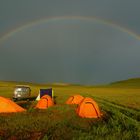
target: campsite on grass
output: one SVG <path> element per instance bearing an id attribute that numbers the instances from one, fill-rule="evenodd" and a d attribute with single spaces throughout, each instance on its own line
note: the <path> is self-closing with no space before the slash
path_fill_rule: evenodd
<path id="1" fill-rule="evenodd" d="M 76 139 L 74 140 L 81 139 L 85 140 L 94 139 L 132 139 L 136 140 L 140 139 L 140 79 L 138 78 L 136 79 L 131 79 L 124 81 L 116 82 L 108 85 L 100 86 L 94 86 L 74 85 L 68 84 L 64 85 L 58 84 L 52 84 L 48 85 L 16 82 L 0 82 L 0 139 L 15 139 L 13 140 L 25 139 L 36 140 L 41 139 L 45 140 L 50 139 L 56 140 L 63 139 L 67 140 Z M 31 96 L 32 100 L 19 100 L 13 101 L 12 98 L 15 86 L 18 85 L 28 85 L 31 90 Z"/>
<path id="2" fill-rule="evenodd" d="M 0 0 L 0 140 L 140 140 L 140 15 L 140 0 Z"/>

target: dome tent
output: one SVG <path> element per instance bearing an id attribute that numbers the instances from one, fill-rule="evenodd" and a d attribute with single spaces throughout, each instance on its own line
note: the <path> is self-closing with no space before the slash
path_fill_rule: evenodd
<path id="1" fill-rule="evenodd" d="M 11 100 L 0 96 L 0 113 L 9 113 L 20 112 L 27 111 L 25 109 L 21 107 Z"/>
<path id="2" fill-rule="evenodd" d="M 101 117 L 101 113 L 97 103 L 91 98 L 86 97 L 79 105 L 76 111 L 79 116 L 83 118 L 97 118 Z"/>
<path id="3" fill-rule="evenodd" d="M 47 109 L 49 107 L 54 105 L 54 103 L 52 99 L 49 95 L 46 95 L 42 96 L 40 100 L 38 102 L 35 108 L 42 109 Z"/>
<path id="4" fill-rule="evenodd" d="M 79 95 L 72 95 L 74 96 L 70 96 L 66 102 L 66 104 L 80 104 L 81 102 L 84 98 L 83 96 Z"/>

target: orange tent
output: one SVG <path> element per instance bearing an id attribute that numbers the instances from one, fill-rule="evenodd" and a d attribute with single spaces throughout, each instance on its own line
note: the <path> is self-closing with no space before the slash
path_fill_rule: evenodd
<path id="1" fill-rule="evenodd" d="M 66 100 L 66 104 L 80 104 L 81 102 L 84 98 L 83 96 L 79 95 L 76 95 L 69 97 L 67 101 Z"/>
<path id="2" fill-rule="evenodd" d="M 38 102 L 35 108 L 41 109 L 45 109 L 49 107 L 54 105 L 54 103 L 52 99 L 49 95 L 46 95 L 42 96 L 40 100 Z"/>
<path id="3" fill-rule="evenodd" d="M 98 106 L 96 102 L 91 98 L 86 97 L 79 105 L 76 111 L 79 116 L 85 118 L 97 118 L 101 117 L 101 114 Z"/>
<path id="4" fill-rule="evenodd" d="M 11 100 L 0 96 L 0 113 L 9 113 L 16 112 L 20 112 L 27 111 L 25 109 L 21 107 Z"/>

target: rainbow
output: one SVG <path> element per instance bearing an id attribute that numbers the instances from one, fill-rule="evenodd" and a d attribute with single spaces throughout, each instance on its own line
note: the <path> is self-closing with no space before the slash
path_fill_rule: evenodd
<path id="1" fill-rule="evenodd" d="M 77 20 L 92 21 L 96 21 L 103 24 L 110 26 L 128 34 L 136 39 L 140 40 L 140 36 L 132 31 L 130 30 L 120 26 L 112 22 L 108 21 L 95 17 L 91 17 L 77 16 L 62 16 L 60 17 L 55 17 L 43 18 L 29 22 L 19 26 L 19 27 L 14 28 L 7 32 L 0 38 L 0 42 L 5 42 L 6 40 L 14 35 L 19 32 L 26 29 L 31 27 L 37 25 L 44 23 L 53 22 L 73 19 L 74 21 L 74 19 Z"/>

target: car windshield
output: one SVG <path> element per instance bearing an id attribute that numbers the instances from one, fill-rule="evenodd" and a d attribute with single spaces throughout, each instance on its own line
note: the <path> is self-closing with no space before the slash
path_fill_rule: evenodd
<path id="1" fill-rule="evenodd" d="M 20 92 L 24 92 L 29 91 L 29 88 L 23 87 L 18 87 L 14 90 Z"/>

